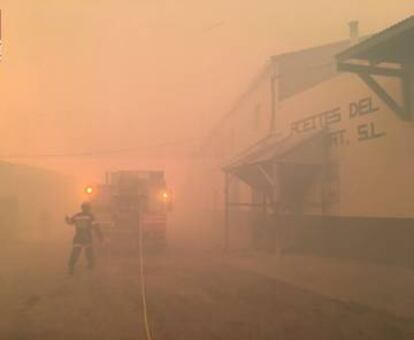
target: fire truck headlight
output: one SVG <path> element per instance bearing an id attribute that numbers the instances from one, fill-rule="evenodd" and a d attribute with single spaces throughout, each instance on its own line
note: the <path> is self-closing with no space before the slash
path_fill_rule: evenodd
<path id="1" fill-rule="evenodd" d="M 93 187 L 89 186 L 85 188 L 85 193 L 89 195 L 91 195 L 94 191 Z"/>

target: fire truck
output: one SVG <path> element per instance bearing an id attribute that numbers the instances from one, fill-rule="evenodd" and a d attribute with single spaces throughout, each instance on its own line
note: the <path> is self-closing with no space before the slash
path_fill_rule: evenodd
<path id="1" fill-rule="evenodd" d="M 117 171 L 106 173 L 105 183 L 86 187 L 85 192 L 88 197 L 97 220 L 110 243 L 110 246 L 123 251 L 136 248 L 139 235 L 141 233 L 144 245 L 160 248 L 166 245 L 167 222 L 169 213 L 172 209 L 172 193 L 167 187 L 163 171 Z"/>

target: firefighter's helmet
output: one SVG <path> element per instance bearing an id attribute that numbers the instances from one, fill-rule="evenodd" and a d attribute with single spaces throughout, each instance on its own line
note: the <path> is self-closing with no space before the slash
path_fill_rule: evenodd
<path id="1" fill-rule="evenodd" d="M 90 213 L 91 207 L 91 206 L 89 202 L 84 202 L 81 204 L 81 208 L 82 212 L 88 213 L 89 211 Z"/>

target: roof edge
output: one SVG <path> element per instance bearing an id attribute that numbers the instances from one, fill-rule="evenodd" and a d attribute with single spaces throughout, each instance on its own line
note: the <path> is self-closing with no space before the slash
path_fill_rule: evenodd
<path id="1" fill-rule="evenodd" d="M 335 55 L 336 61 L 342 61 L 346 59 L 352 58 L 353 54 L 362 49 L 367 49 L 372 47 L 379 43 L 378 39 L 382 38 L 384 40 L 389 39 L 410 28 L 414 28 L 414 16 L 409 16 L 403 20 L 396 23 L 368 37 L 362 41 Z"/>

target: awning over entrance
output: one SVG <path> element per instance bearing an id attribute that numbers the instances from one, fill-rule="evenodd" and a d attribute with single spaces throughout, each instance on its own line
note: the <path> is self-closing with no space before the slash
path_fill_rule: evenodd
<path id="1" fill-rule="evenodd" d="M 293 134 L 285 138 L 281 138 L 276 135 L 271 135 L 253 146 L 223 168 L 225 172 L 236 176 L 251 186 L 265 191 L 270 189 L 275 186 L 276 174 L 277 170 L 275 165 L 280 164 L 300 165 L 302 169 L 315 166 L 319 166 L 325 162 L 327 157 L 327 140 L 325 131 L 318 131 L 311 134 Z"/>
<path id="2" fill-rule="evenodd" d="M 394 25 L 347 49 L 336 56 L 338 71 L 357 73 L 363 81 L 397 114 L 403 119 L 407 120 L 411 119 L 411 102 L 410 95 L 413 72 L 414 54 L 414 15 L 405 20 Z M 401 82 L 403 93 L 402 92 L 403 101 L 400 105 L 372 76 L 381 76 L 399 78 Z"/>

